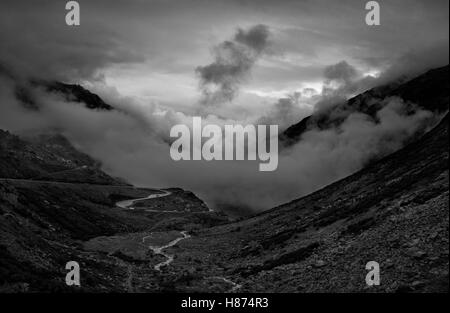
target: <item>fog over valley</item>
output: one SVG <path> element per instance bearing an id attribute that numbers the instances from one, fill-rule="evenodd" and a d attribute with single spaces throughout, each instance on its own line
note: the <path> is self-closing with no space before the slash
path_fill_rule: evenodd
<path id="1" fill-rule="evenodd" d="M 83 26 L 75 29 L 56 26 L 52 17 L 58 14 L 58 6 L 46 1 L 37 8 L 39 14 L 22 13 L 23 3 L 19 2 L 7 11 L 2 10 L 0 35 L 5 42 L 0 53 L 1 105 L 0 127 L 24 135 L 57 131 L 63 134 L 78 148 L 100 161 L 105 172 L 139 186 L 154 187 L 182 187 L 193 191 L 215 209 L 241 207 L 243 212 L 259 212 L 306 194 L 348 175 L 377 159 L 399 149 L 418 132 L 432 124 L 433 114 L 398 97 L 363 99 L 367 103 L 381 100 L 381 104 L 370 112 L 358 109 L 333 110 L 351 98 L 374 87 L 400 83 L 448 62 L 448 31 L 444 25 L 448 16 L 437 4 L 422 12 L 422 1 L 408 2 L 409 12 L 434 17 L 425 23 L 388 14 L 377 33 L 371 31 L 364 23 L 356 23 L 354 0 L 339 3 L 339 12 L 348 19 L 344 25 L 334 16 L 335 4 L 285 1 L 282 6 L 269 1 L 254 2 L 244 5 L 236 1 L 205 3 L 201 1 L 171 2 L 166 6 L 156 0 L 148 10 L 145 4 L 123 1 L 105 4 L 100 1 L 84 4 Z M 280 133 L 312 114 L 340 120 L 329 127 L 312 127 L 302 134 L 301 139 L 287 146 L 280 141 L 277 171 L 260 173 L 257 160 L 233 161 L 174 161 L 170 156 L 170 129 L 177 124 L 191 125 L 193 116 L 201 116 L 203 125 L 278 125 Z M 54 90 L 45 87 L 43 83 L 53 81 L 80 85 L 101 98 L 113 110 L 92 110 Z M 26 27 L 14 22 L 7 14 L 24 14 L 35 27 Z M 404 1 L 386 4 L 386 11 L 401 13 Z M 227 12 L 215 17 L 213 11 L 227 8 Z M 312 19 L 307 15 L 312 9 L 319 18 Z M 123 12 L 136 16 L 131 22 Z M 1 6 L 7 6 L 9 1 L 2 1 Z M 24 36 L 12 35 L 20 31 Z"/>

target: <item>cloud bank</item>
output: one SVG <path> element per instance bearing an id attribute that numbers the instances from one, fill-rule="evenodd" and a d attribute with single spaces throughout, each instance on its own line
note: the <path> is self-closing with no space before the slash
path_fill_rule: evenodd
<path id="1" fill-rule="evenodd" d="M 258 172 L 258 161 L 174 161 L 170 158 L 169 146 L 161 134 L 165 134 L 173 124 L 184 123 L 189 125 L 192 116 L 155 107 L 150 111 L 131 99 L 122 98 L 110 91 L 110 102 L 121 110 L 107 111 L 92 111 L 76 103 L 69 102 L 57 94 L 49 93 L 41 89 L 32 90 L 34 95 L 41 105 L 39 112 L 25 109 L 14 93 L 14 81 L 4 77 L 0 83 L 1 106 L 0 127 L 25 135 L 54 131 L 64 134 L 76 147 L 101 161 L 104 169 L 112 175 L 122 177 L 139 186 L 164 187 L 180 187 L 192 190 L 205 200 L 212 207 L 239 215 L 264 210 L 306 194 L 347 175 L 361 168 L 369 162 L 399 149 L 433 117 L 433 113 L 415 108 L 411 113 L 411 105 L 406 105 L 400 98 L 374 99 L 382 102 L 374 117 L 358 112 L 348 112 L 343 122 L 338 126 L 323 130 L 313 129 L 305 133 L 299 143 L 280 154 L 278 170 L 274 172 Z M 241 122 L 234 120 L 225 120 L 217 116 L 210 115 L 205 118 L 205 123 L 224 124 Z M 287 100 L 289 108 L 298 99 L 299 94 Z M 280 106 L 286 105 L 282 100 Z"/>
<path id="2" fill-rule="evenodd" d="M 257 60 L 265 50 L 268 45 L 269 30 L 267 26 L 260 24 L 249 28 L 248 30 L 238 29 L 232 40 L 224 41 L 213 49 L 214 58 L 214 62 L 206 66 L 200 66 L 195 69 L 200 79 L 200 87 L 204 98 L 200 101 L 205 104 L 214 104 L 233 100 L 239 90 L 240 84 L 247 78 L 250 73 L 252 68 Z"/>
<path id="3" fill-rule="evenodd" d="M 21 134 L 54 131 L 62 132 L 80 149 L 101 161 L 106 171 L 141 186 L 166 187 L 178 186 L 193 190 L 214 207 L 263 210 L 313 191 L 360 168 L 372 160 L 398 149 L 430 119 L 430 113 L 419 109 L 405 113 L 405 105 L 400 98 L 387 99 L 373 117 L 357 112 L 345 112 L 341 126 L 322 131 L 312 130 L 304 134 L 302 141 L 280 155 L 278 171 L 271 173 L 258 172 L 256 162 L 173 162 L 169 155 L 168 135 L 171 126 L 180 123 L 188 124 L 197 110 L 203 111 L 205 123 L 226 124 L 268 123 L 280 125 L 280 130 L 316 111 L 332 107 L 354 94 L 404 75 L 413 76 L 427 69 L 448 64 L 448 1 L 401 0 L 383 3 L 383 12 L 392 12 L 383 16 L 381 26 L 375 30 L 365 25 L 363 4 L 357 0 L 335 1 L 180 1 L 100 0 L 81 3 L 81 27 L 74 29 L 64 25 L 64 1 L 41 1 L 5 0 L 0 2 L 0 72 L 0 127 Z M 70 83 L 81 83 L 118 109 L 110 112 L 96 112 L 39 89 L 31 89 L 41 108 L 38 112 L 25 109 L 16 96 L 17 83 L 26 85 L 30 78 L 57 80 Z M 219 42 L 214 49 L 212 63 L 207 48 Z M 195 102 L 198 97 L 198 80 L 200 80 L 200 103 Z M 273 91 L 277 96 L 265 96 Z"/>

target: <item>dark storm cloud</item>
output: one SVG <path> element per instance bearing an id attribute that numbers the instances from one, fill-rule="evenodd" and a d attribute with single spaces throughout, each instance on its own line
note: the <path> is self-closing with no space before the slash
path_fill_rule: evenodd
<path id="1" fill-rule="evenodd" d="M 267 26 L 263 25 L 256 25 L 247 30 L 239 29 L 232 40 L 223 42 L 214 48 L 214 62 L 206 66 L 201 66 L 197 67 L 196 71 L 200 78 L 200 86 L 204 97 L 202 102 L 208 104 L 226 101 L 230 101 L 235 97 L 241 83 L 249 74 L 254 64 L 267 47 L 268 43 L 269 31 Z"/>
<path id="2" fill-rule="evenodd" d="M 234 41 L 241 43 L 255 51 L 255 52 L 260 53 L 267 47 L 267 43 L 269 35 L 269 31 L 267 25 L 257 25 L 252 27 L 246 31 L 242 29 L 238 29 L 238 30 L 234 38 Z"/>
<path id="3" fill-rule="evenodd" d="M 321 94 L 314 106 L 316 113 L 325 113 L 330 109 L 339 105 L 344 106 L 347 101 L 350 97 L 363 92 L 367 90 L 383 83 L 380 79 L 369 75 L 364 75 L 357 70 L 354 66 L 344 60 L 337 63 L 325 67 L 323 74 L 324 80 Z M 389 80 L 393 80 L 392 76 Z"/>
<path id="4" fill-rule="evenodd" d="M 409 78 L 420 74 L 426 70 L 432 68 L 436 68 L 449 63 L 449 44 L 448 40 L 445 42 L 441 42 L 431 45 L 420 46 L 410 49 L 398 57 L 388 61 L 388 66 L 386 70 L 382 72 L 378 82 L 382 83 L 389 82 L 390 80 L 400 78 Z"/>
<path id="5" fill-rule="evenodd" d="M 279 130 L 282 131 L 288 127 L 296 123 L 301 119 L 311 114 L 311 110 L 308 106 L 304 105 L 305 99 L 302 99 L 302 92 L 295 92 L 287 96 L 279 99 L 270 109 L 266 114 L 255 122 L 255 124 L 269 125 L 273 125 L 275 124 L 279 126 Z M 307 88 L 302 91 L 306 93 L 311 92 L 311 90 Z"/>
<path id="6" fill-rule="evenodd" d="M 364 24 L 364 1 L 354 0 L 330 1 L 263 1 L 213 1 L 195 0 L 173 1 L 107 0 L 81 1 L 81 26 L 77 28 L 67 27 L 64 22 L 65 1 L 47 1 L 1 0 L 0 5 L 0 37 L 2 44 L 0 51 L 0 62 L 10 67 L 19 67 L 18 72 L 52 76 L 69 81 L 74 81 L 80 77 L 90 79 L 104 69 L 114 65 L 135 62 L 151 64 L 147 67 L 141 66 L 143 72 L 172 72 L 193 79 L 192 70 L 207 58 L 207 48 L 211 41 L 220 41 L 234 28 L 263 23 L 269 26 L 272 34 L 271 39 L 276 53 L 301 56 L 300 60 L 289 61 L 274 68 L 259 69 L 255 67 L 258 72 L 257 83 L 307 80 L 308 76 L 299 71 L 298 78 L 291 76 L 292 69 L 299 66 L 317 68 L 336 61 L 333 56 L 351 61 L 359 60 L 358 69 L 362 66 L 381 68 L 391 66 L 409 52 L 425 46 L 441 49 L 441 64 L 448 60 L 448 1 L 401 0 L 381 2 L 382 25 L 374 29 Z M 264 47 L 264 32 L 247 33 L 243 31 L 230 41 L 244 45 L 248 44 L 258 51 Z M 432 57 L 412 63 L 416 69 L 437 66 Z M 229 86 L 228 94 L 234 90 L 233 84 L 225 83 L 225 87 Z M 211 67 L 211 77 L 221 68 Z M 270 77 L 275 72 L 279 73 L 278 78 Z"/>
<path id="7" fill-rule="evenodd" d="M 102 16 L 102 11 L 95 7 L 88 8 L 87 4 L 81 3 L 81 26 L 70 27 L 65 24 L 65 1 L 36 1 L 32 3 L 20 1 L 2 1 L 0 5 L 0 35 L 2 46 L 0 53 L 0 62 L 5 67 L 21 76 L 69 81 L 73 81 L 96 78 L 97 71 L 112 64 L 123 63 L 141 62 L 145 59 L 135 48 L 127 43 L 126 39 L 108 27 L 108 15 Z M 93 15 L 98 15 L 95 19 L 89 17 Z"/>
<path id="8" fill-rule="evenodd" d="M 333 99 L 334 98 L 344 99 L 353 94 L 364 91 L 364 90 L 375 86 L 377 80 L 374 77 L 362 75 L 355 67 L 344 60 L 335 64 L 325 67 L 324 72 L 324 78 L 322 96 L 326 98 L 325 102 L 329 102 L 329 98 Z M 321 102 L 317 105 L 320 106 Z"/>
<path id="9" fill-rule="evenodd" d="M 347 83 L 354 79 L 358 74 L 356 69 L 345 61 L 342 61 L 338 63 L 333 65 L 327 66 L 324 71 L 324 76 L 326 80 L 330 82 L 335 81 Z"/>

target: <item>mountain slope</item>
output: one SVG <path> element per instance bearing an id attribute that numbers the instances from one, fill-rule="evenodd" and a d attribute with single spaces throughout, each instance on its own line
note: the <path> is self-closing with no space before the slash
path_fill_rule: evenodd
<path id="1" fill-rule="evenodd" d="M 0 130 L 0 178 L 27 179 L 35 179 L 66 182 L 82 182 L 95 184 L 116 185 L 125 185 L 123 181 L 109 176 L 100 169 L 100 163 L 87 155 L 76 150 L 64 136 L 57 134 L 44 134 L 33 138 L 25 139 L 21 138 L 6 131 Z"/>
<path id="2" fill-rule="evenodd" d="M 285 130 L 280 136 L 280 141 L 283 146 L 289 146 L 299 141 L 303 133 L 310 129 L 318 128 L 322 130 L 340 125 L 351 112 L 361 112 L 367 114 L 376 120 L 376 112 L 382 108 L 383 104 L 383 100 L 392 97 L 399 97 L 405 101 L 411 111 L 414 110 L 413 104 L 417 105 L 421 108 L 427 110 L 440 114 L 446 112 L 449 108 L 449 65 L 441 68 L 431 70 L 413 79 L 401 84 L 396 83 L 374 88 L 350 99 L 348 101 L 323 110 L 305 118 Z"/>
<path id="3" fill-rule="evenodd" d="M 449 195 L 448 159 L 449 155 L 448 137 L 448 114 L 439 125 L 416 142 L 356 173 L 307 196 L 239 222 L 206 230 L 192 240 L 183 243 L 183 250 L 199 249 L 204 253 L 220 250 L 212 257 L 217 263 L 224 262 L 226 276 L 242 285 L 241 291 L 264 292 L 350 292 L 373 291 L 377 292 L 448 291 Z M 381 270 L 381 285 L 369 289 L 365 284 L 366 264 L 369 260 L 379 262 Z M 203 269 L 213 265 L 202 264 Z"/>
<path id="4" fill-rule="evenodd" d="M 90 109 L 97 110 L 105 110 L 107 111 L 115 109 L 112 106 L 106 103 L 97 95 L 77 84 L 68 84 L 56 81 L 52 81 L 36 79 L 24 79 L 9 69 L 3 64 L 0 63 L 0 77 L 5 79 L 14 86 L 15 96 L 24 107 L 31 110 L 39 110 L 41 106 L 38 99 L 35 95 L 35 89 L 38 88 L 45 90 L 46 92 L 59 94 L 67 101 L 79 103 Z"/>
<path id="5" fill-rule="evenodd" d="M 105 111 L 113 110 L 113 107 L 106 103 L 97 95 L 79 85 L 73 84 L 67 84 L 55 81 L 54 82 L 42 81 L 36 81 L 21 83 L 15 80 L 15 96 L 25 108 L 32 110 L 39 110 L 40 108 L 39 100 L 35 96 L 35 88 L 43 88 L 46 92 L 51 93 L 59 94 L 67 101 L 79 103 L 90 109 L 97 110 L 107 110 Z"/>
<path id="6" fill-rule="evenodd" d="M 162 201 L 138 202 L 133 210 L 116 206 L 117 201 L 147 197 L 163 191 L 131 186 L 118 179 L 109 176 L 101 170 L 98 162 L 75 149 L 66 138 L 58 134 L 49 134 L 27 139 L 0 130 L 0 292 L 72 291 L 129 291 L 130 271 L 135 265 L 150 271 L 148 263 L 158 258 L 151 255 L 146 256 L 148 260 L 135 260 L 122 253 L 117 246 L 117 253 L 85 251 L 83 242 L 94 238 L 122 234 L 147 232 L 147 230 L 169 232 L 175 229 L 200 228 L 221 224 L 227 221 L 225 216 L 209 211 L 205 203 L 190 192 L 174 188 L 166 190 L 171 194 Z M 80 263 L 82 271 L 82 288 L 75 290 L 65 285 L 65 264 L 73 259 Z"/>
<path id="7" fill-rule="evenodd" d="M 67 84 L 59 82 L 49 82 L 51 83 L 42 82 L 41 84 L 45 87 L 47 91 L 52 92 L 59 93 L 63 95 L 67 101 L 73 101 L 75 102 L 84 103 L 86 107 L 90 109 L 103 110 L 111 110 L 114 108 L 106 103 L 97 95 L 93 93 L 79 85 L 73 84 Z"/>

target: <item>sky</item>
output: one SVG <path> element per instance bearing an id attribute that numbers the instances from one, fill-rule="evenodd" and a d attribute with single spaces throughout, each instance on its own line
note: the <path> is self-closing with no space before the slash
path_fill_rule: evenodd
<path id="1" fill-rule="evenodd" d="M 449 0 L 379 0 L 381 26 L 368 26 L 365 22 L 365 1 L 357 0 L 257 0 L 158 0 L 80 0 L 81 26 L 65 25 L 65 0 L 1 0 L 0 5 L 0 72 L 13 73 L 15 82 L 0 74 L 0 127 L 17 133 L 52 128 L 60 129 L 76 147 L 101 161 L 106 171 L 140 186 L 165 187 L 182 187 L 196 192 L 214 206 L 221 204 L 260 211 L 293 199 L 324 186 L 359 169 L 375 156 L 396 151 L 432 114 L 422 110 L 407 115 L 402 99 L 387 99 L 378 113 L 379 124 L 362 114 L 349 114 L 340 130 L 312 131 L 306 134 L 303 141 L 280 155 L 278 170 L 272 173 L 259 173 L 256 166 L 247 162 L 175 163 L 169 157 L 168 135 L 172 124 L 189 123 L 193 115 L 200 115 L 206 122 L 218 124 L 278 124 L 280 131 L 332 102 L 336 103 L 371 88 L 404 76 L 412 77 L 432 68 L 447 65 L 449 56 Z M 34 95 L 42 105 L 40 112 L 27 112 L 17 101 L 14 90 L 17 81 L 27 84 L 30 79 L 56 80 L 68 83 L 78 83 L 99 95 L 117 109 L 112 112 L 94 112 L 37 89 Z"/>
<path id="2" fill-rule="evenodd" d="M 29 71 L 71 82 L 94 83 L 100 79 L 123 95 L 135 97 L 145 101 L 178 107 L 189 107 L 199 101 L 199 79 L 195 68 L 209 64 L 214 60 L 213 49 L 223 41 L 230 40 L 239 28 L 244 30 L 256 25 L 265 25 L 268 30 L 268 46 L 258 58 L 240 87 L 239 94 L 233 101 L 235 107 L 260 109 L 261 105 L 305 88 L 311 88 L 321 92 L 324 68 L 344 60 L 362 73 L 375 76 L 394 64 L 428 56 L 436 64 L 448 62 L 448 0 L 425 1 L 413 0 L 379 1 L 381 9 L 381 26 L 370 27 L 365 24 L 365 1 L 357 0 L 332 1 L 316 0 L 269 1 L 225 0 L 221 1 L 209 0 L 158 1 L 128 0 L 109 1 L 103 0 L 79 1 L 81 10 L 81 26 L 71 27 L 65 25 L 65 1 L 6 1 L 1 2 L 0 20 L 2 44 L 0 60 L 19 67 L 21 73 Z"/>

